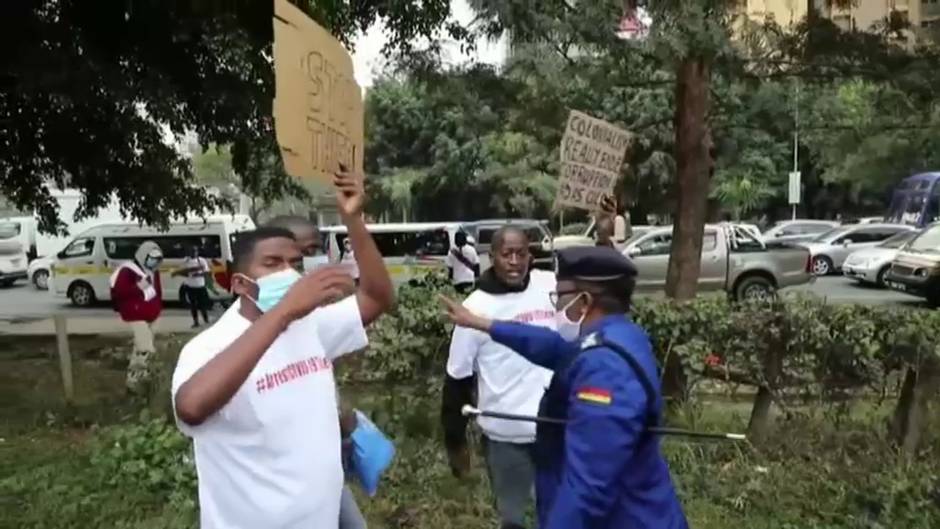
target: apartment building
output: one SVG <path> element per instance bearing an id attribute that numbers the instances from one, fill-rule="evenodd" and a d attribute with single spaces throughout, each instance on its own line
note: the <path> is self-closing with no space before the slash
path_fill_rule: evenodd
<path id="1" fill-rule="evenodd" d="M 750 18 L 757 20 L 772 20 L 784 27 L 793 26 L 805 18 L 812 7 L 819 15 L 830 18 L 835 24 L 845 29 L 869 30 L 886 20 L 893 12 L 910 23 L 912 31 L 916 36 L 920 31 L 940 27 L 940 0 L 856 0 L 850 8 L 829 7 L 827 0 L 740 0 L 739 9 Z"/>

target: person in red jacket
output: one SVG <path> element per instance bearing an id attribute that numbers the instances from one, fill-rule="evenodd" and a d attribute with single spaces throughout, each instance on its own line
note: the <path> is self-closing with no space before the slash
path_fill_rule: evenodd
<path id="1" fill-rule="evenodd" d="M 133 335 L 133 350 L 130 356 L 127 377 L 127 388 L 132 392 L 138 392 L 150 378 L 148 366 L 151 357 L 155 350 L 154 343 L 153 323 L 158 319 L 162 310 L 162 288 L 158 268 L 163 259 L 163 253 L 154 241 L 145 241 L 136 251 L 134 260 L 122 263 L 113 273 L 110 280 L 112 302 L 121 319 L 129 324 Z"/>

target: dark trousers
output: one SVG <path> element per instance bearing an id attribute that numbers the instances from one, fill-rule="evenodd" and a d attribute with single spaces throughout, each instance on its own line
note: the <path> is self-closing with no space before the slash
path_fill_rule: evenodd
<path id="1" fill-rule="evenodd" d="M 499 516 L 502 529 L 524 529 L 525 514 L 533 499 L 534 493 L 535 468 L 533 447 L 535 443 L 510 443 L 490 440 L 484 434 L 483 443 L 487 469 Z"/>
<path id="2" fill-rule="evenodd" d="M 196 287 L 184 286 L 183 290 L 195 325 L 198 324 L 198 314 L 200 313 L 206 323 L 209 323 L 208 310 L 211 304 L 207 288 L 205 286 L 201 287 Z"/>

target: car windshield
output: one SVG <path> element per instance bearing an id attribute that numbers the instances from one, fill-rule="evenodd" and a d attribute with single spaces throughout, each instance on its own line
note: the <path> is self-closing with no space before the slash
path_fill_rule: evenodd
<path id="1" fill-rule="evenodd" d="M 812 242 L 828 242 L 837 238 L 851 231 L 851 229 L 847 229 L 843 227 L 833 229 L 829 230 L 812 239 Z"/>
<path id="2" fill-rule="evenodd" d="M 913 240 L 908 247 L 908 250 L 920 252 L 925 252 L 940 253 L 940 226 L 935 226 L 922 233 Z"/>
<path id="3" fill-rule="evenodd" d="M 897 234 L 887 239 L 877 246 L 881 248 L 892 249 L 896 249 L 900 248 L 915 237 L 918 232 L 914 231 L 906 231 Z"/>

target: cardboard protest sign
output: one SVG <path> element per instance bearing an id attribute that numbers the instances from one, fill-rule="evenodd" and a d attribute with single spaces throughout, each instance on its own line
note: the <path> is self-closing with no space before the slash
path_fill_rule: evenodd
<path id="1" fill-rule="evenodd" d="M 609 123 L 577 111 L 572 110 L 569 115 L 561 145 L 561 172 L 555 204 L 555 208 L 568 207 L 596 210 L 602 197 L 613 192 L 627 150 L 632 141 L 632 134 Z"/>
<path id="2" fill-rule="evenodd" d="M 273 106 L 276 134 L 287 173 L 298 178 L 311 178 L 330 183 L 341 162 L 350 170 L 362 171 L 363 149 L 363 106 L 361 90 L 355 80 L 351 57 L 341 43 L 299 9 L 285 0 L 274 0 L 274 54 L 276 81 L 276 94 Z"/>

